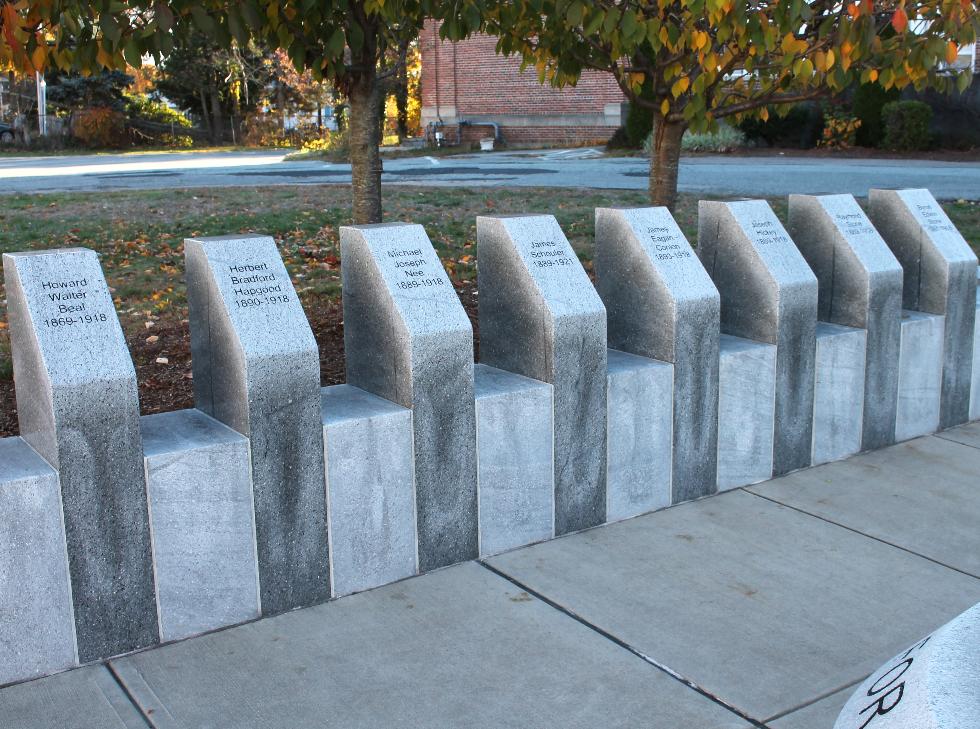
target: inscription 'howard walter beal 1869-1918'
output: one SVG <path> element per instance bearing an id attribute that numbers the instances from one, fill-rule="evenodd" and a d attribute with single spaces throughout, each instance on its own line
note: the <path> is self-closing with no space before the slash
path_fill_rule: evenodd
<path id="1" fill-rule="evenodd" d="M 89 310 L 88 279 L 83 278 L 78 280 L 62 281 L 42 281 L 41 286 L 48 300 L 53 304 L 50 317 L 43 319 L 45 326 L 54 327 L 102 323 L 108 321 L 108 314 L 103 312 L 96 312 Z"/>

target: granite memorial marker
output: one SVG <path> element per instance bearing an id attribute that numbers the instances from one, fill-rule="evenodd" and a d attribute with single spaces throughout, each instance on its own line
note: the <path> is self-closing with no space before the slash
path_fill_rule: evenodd
<path id="1" fill-rule="evenodd" d="M 862 428 L 865 397 L 867 330 L 820 321 L 817 325 L 814 398 L 814 417 L 812 439 L 812 464 L 816 465 L 842 459 L 859 452 L 862 444 Z"/>
<path id="2" fill-rule="evenodd" d="M 424 571 L 478 557 L 478 523 L 476 439 L 473 362 L 473 337 L 471 324 L 435 251 L 421 225 L 391 224 L 340 227 L 347 383 L 413 410 L 417 523 L 420 569 Z"/>
<path id="3" fill-rule="evenodd" d="M 903 306 L 907 309 L 945 316 L 944 355 L 939 427 L 946 428 L 966 422 L 969 418 L 969 399 L 972 375 L 973 342 L 972 338 L 976 313 L 977 257 L 930 192 L 924 189 L 896 190 L 872 189 L 869 193 L 871 219 L 904 268 Z"/>
<path id="4" fill-rule="evenodd" d="M 966 611 L 890 660 L 859 685 L 841 711 L 834 725 L 835 729 L 971 729 L 980 725 L 980 603 Z"/>
<path id="5" fill-rule="evenodd" d="M 383 585 L 416 574 L 418 561 L 415 516 L 413 429 L 411 410 L 348 384 L 322 388 L 322 421 L 327 479 L 332 595 L 337 597 Z"/>
<path id="6" fill-rule="evenodd" d="M 596 209 L 596 240 L 595 257 L 596 287 L 608 312 L 608 347 L 673 364 L 673 414 L 672 502 L 678 502 L 707 495 L 716 491 L 717 471 L 718 384 L 720 297 L 715 286 L 667 208 Z"/>
<path id="7" fill-rule="evenodd" d="M 0 438 L 0 587 L 0 685 L 48 674 L 71 667 L 78 663 L 64 525 L 57 473 L 21 437 Z"/>
<path id="8" fill-rule="evenodd" d="M 895 442 L 895 426 L 898 398 L 898 363 L 901 340 L 901 320 L 903 273 L 902 267 L 852 195 L 790 195 L 789 200 L 789 232 L 817 277 L 819 290 L 818 315 L 821 321 L 868 330 L 864 384 L 861 447 L 866 450 L 884 447 Z"/>
<path id="9" fill-rule="evenodd" d="M 260 617 L 261 612 L 249 446 L 247 438 L 195 408 L 144 416 L 141 420 L 144 446 L 144 459 L 151 520 L 154 566 L 161 637 L 165 641 L 173 641 Z"/>
<path id="10" fill-rule="evenodd" d="M 601 524 L 606 519 L 606 445 L 607 389 L 606 313 L 604 306 L 553 215 L 482 217 L 477 218 L 480 346 L 480 362 L 554 385 L 555 533 L 559 535 Z"/>
<path id="11" fill-rule="evenodd" d="M 896 440 L 901 441 L 933 433 L 940 428 L 940 414 L 943 365 L 944 317 L 915 311 L 903 310 L 901 347 L 899 363 L 899 396 L 896 417 Z"/>
<path id="12" fill-rule="evenodd" d="M 159 641 L 149 525 L 143 470 L 136 374 L 98 258 L 92 250 L 66 249 L 3 255 L 20 434 L 58 472 L 63 508 L 79 661 L 88 662 L 149 646 Z"/>
<path id="13" fill-rule="evenodd" d="M 701 201 L 699 205 L 699 256 L 721 293 L 721 326 L 724 333 L 776 345 L 775 430 L 774 434 L 773 475 L 781 475 L 810 465 L 812 433 L 818 291 L 816 278 L 767 203 L 759 199 L 733 202 Z"/>
<path id="14" fill-rule="evenodd" d="M 239 234 L 239 236 L 185 239 L 195 403 L 200 410 L 249 438 L 262 614 L 269 616 L 329 598 L 327 521 L 320 402 L 320 376 L 318 347 L 272 237 Z"/>
<path id="15" fill-rule="evenodd" d="M 475 368 L 480 531 L 480 555 L 490 555 L 553 537 L 555 516 L 554 487 L 553 398 L 551 385 L 479 363 Z"/>

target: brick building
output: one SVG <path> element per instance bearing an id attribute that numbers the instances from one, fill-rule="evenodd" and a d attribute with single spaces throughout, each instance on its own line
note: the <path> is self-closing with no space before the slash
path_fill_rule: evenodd
<path id="1" fill-rule="evenodd" d="M 420 38 L 422 61 L 421 91 L 422 95 L 421 118 L 423 129 L 442 131 L 448 141 L 456 142 L 458 132 L 466 142 L 494 135 L 496 126 L 500 139 L 511 144 L 533 143 L 560 144 L 606 141 L 622 123 L 625 98 L 611 74 L 587 71 L 576 86 L 559 89 L 539 83 L 536 71 L 532 68 L 521 73 L 519 57 L 504 57 L 495 53 L 496 38 L 477 35 L 456 43 L 440 40 L 438 32 L 439 23 L 431 21 L 425 25 Z"/>

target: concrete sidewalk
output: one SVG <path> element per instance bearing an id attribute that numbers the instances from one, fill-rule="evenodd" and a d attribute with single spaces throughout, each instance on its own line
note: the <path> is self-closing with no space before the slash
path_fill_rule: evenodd
<path id="1" fill-rule="evenodd" d="M 0 725 L 3 729 L 140 727 L 181 728 L 426 727 L 600 727 L 829 729 L 854 685 L 900 650 L 980 600 L 980 422 L 642 517 L 432 573 L 323 605 L 0 690 Z"/>

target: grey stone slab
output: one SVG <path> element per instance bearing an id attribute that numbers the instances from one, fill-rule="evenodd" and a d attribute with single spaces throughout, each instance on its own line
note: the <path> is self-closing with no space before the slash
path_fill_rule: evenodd
<path id="1" fill-rule="evenodd" d="M 898 362 L 900 346 L 903 268 L 852 195 L 790 195 L 788 228 L 793 239 L 818 279 L 819 291 L 818 312 L 820 320 L 846 326 L 866 329 L 868 338 L 862 440 L 862 449 L 867 450 L 883 447 L 895 442 L 895 424 L 898 395 Z"/>
<path id="2" fill-rule="evenodd" d="M 896 439 L 900 441 L 932 433 L 939 429 L 941 414 L 941 388 L 944 352 L 944 317 L 903 310 L 902 333 L 899 367 L 899 399 L 896 421 Z"/>
<path id="3" fill-rule="evenodd" d="M 974 447 L 975 448 L 980 448 L 980 423 L 970 423 L 943 431 L 938 437 Z"/>
<path id="4" fill-rule="evenodd" d="M 104 665 L 82 668 L 0 690 L 0 725 L 7 729 L 146 729 L 147 724 Z"/>
<path id="5" fill-rule="evenodd" d="M 22 438 L 0 438 L 0 685 L 45 675 L 73 666 L 78 662 L 76 647 L 64 522 L 57 474 Z"/>
<path id="6" fill-rule="evenodd" d="M 473 328 L 423 227 L 414 224 L 385 224 L 369 226 L 342 226 L 340 231 L 342 260 L 345 352 L 348 383 L 413 410 L 417 523 L 420 569 L 425 571 L 478 556 L 476 429 L 473 375 Z"/>
<path id="7" fill-rule="evenodd" d="M 862 448 L 863 419 L 864 413 L 868 330 L 821 322 L 817 325 L 816 363 L 812 457 L 814 465 L 841 459 L 859 452 Z M 897 370 L 895 378 L 897 391 Z"/>
<path id="8" fill-rule="evenodd" d="M 322 388 L 322 414 L 329 524 L 332 593 L 335 597 L 376 587 L 417 573 L 418 553 L 416 535 L 412 414 L 410 410 L 349 385 Z"/>
<path id="9" fill-rule="evenodd" d="M 816 327 L 818 295 L 817 279 L 767 203 L 761 199 L 732 202 L 700 201 L 699 206 L 699 256 L 721 293 L 721 326 L 724 333 L 777 345 L 773 474 L 778 475 L 809 466 L 811 459 Z"/>
<path id="10" fill-rule="evenodd" d="M 65 523 L 79 660 L 86 662 L 152 645 L 159 640 L 154 595 L 149 523 L 142 465 L 138 399 L 135 370 L 96 253 L 80 248 L 3 255 L 20 435 L 58 471 Z"/>
<path id="11" fill-rule="evenodd" d="M 887 662 L 857 688 L 842 710 L 834 725 L 834 729 L 862 729 L 874 722 L 874 726 L 884 729 L 950 729 L 976 727 L 980 720 L 980 602 L 931 634 L 920 640 Z"/>
<path id="12" fill-rule="evenodd" d="M 493 566 L 630 645 L 756 719 L 782 714 L 867 676 L 887 656 L 907 645 L 908 635 L 921 635 L 980 599 L 980 580 L 740 490 L 491 558 Z"/>
<path id="13" fill-rule="evenodd" d="M 176 726 L 285 727 L 329 726 L 344 727 L 632 727 L 640 725 L 654 729 L 743 727 L 746 722 L 592 631 L 474 563 L 467 563 L 312 608 L 121 659 L 113 664 L 140 705 L 168 713 Z"/>
<path id="14" fill-rule="evenodd" d="M 980 550 L 977 546 L 977 525 L 980 521 L 980 502 L 977 498 L 977 475 L 980 471 L 980 450 L 936 437 L 925 437 L 755 486 L 751 491 L 980 577 Z"/>
<path id="15" fill-rule="evenodd" d="M 481 216 L 477 218 L 480 350 L 480 362 L 554 385 L 556 535 L 560 535 L 600 524 L 605 520 L 606 492 L 606 310 L 553 215 L 505 217 Z"/>
<path id="16" fill-rule="evenodd" d="M 672 501 L 677 502 L 714 493 L 717 485 L 718 370 L 720 294 L 667 208 L 596 209 L 596 243 L 594 259 L 596 287 L 607 309 L 609 347 L 673 364 L 673 401 L 683 405 L 673 409 Z"/>
<path id="17" fill-rule="evenodd" d="M 718 490 L 726 490 L 769 479 L 772 473 L 776 375 L 776 346 L 723 334 L 720 339 L 719 398 L 719 431 L 717 460 Z"/>
<path id="18" fill-rule="evenodd" d="M 973 349 L 971 340 L 976 318 L 977 256 L 927 189 L 892 190 L 870 189 L 869 193 L 870 215 L 876 226 L 903 266 L 905 275 L 903 305 L 907 309 L 946 316 L 940 427 L 947 428 L 969 420 L 969 394 L 972 376 Z"/>
<path id="19" fill-rule="evenodd" d="M 261 613 L 253 499 L 248 439 L 200 411 L 191 409 L 141 417 L 144 446 L 144 463 L 150 509 L 154 565 L 157 587 L 157 605 L 162 641 L 176 640 L 257 618 Z"/>
<path id="20" fill-rule="evenodd" d="M 977 314 L 974 326 L 973 364 L 971 390 L 969 412 L 970 421 L 980 419 L 980 290 L 978 290 L 977 299 Z"/>
<path id="21" fill-rule="evenodd" d="M 830 729 L 853 690 L 853 686 L 831 694 L 817 701 L 774 720 L 767 721 L 766 725 L 772 729 Z"/>
<path id="22" fill-rule="evenodd" d="M 554 438 L 552 385 L 484 365 L 475 366 L 475 384 L 479 486 L 480 555 L 493 554 L 553 537 L 555 516 L 554 491 Z"/>
<path id="23" fill-rule="evenodd" d="M 672 491 L 672 418 L 675 366 L 667 363 L 611 349 L 607 353 L 608 371 L 607 492 L 606 521 L 615 521 L 629 518 L 670 505 L 672 498 L 691 494 Z"/>
<path id="24" fill-rule="evenodd" d="M 329 596 L 329 577 L 318 346 L 272 237 L 241 235 L 224 237 L 185 239 L 185 249 L 195 400 L 197 408 L 249 438 L 262 611 L 266 616 L 324 600 Z"/>

